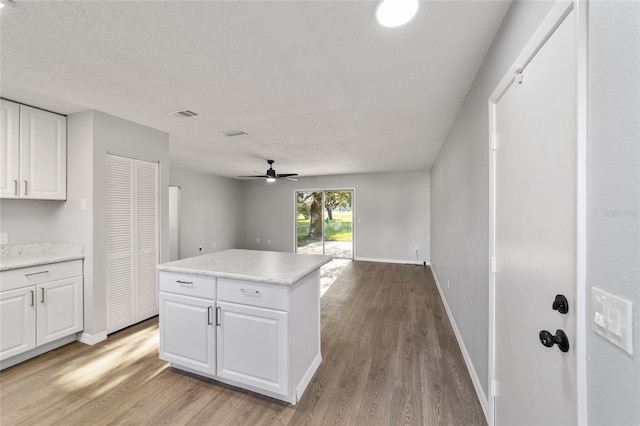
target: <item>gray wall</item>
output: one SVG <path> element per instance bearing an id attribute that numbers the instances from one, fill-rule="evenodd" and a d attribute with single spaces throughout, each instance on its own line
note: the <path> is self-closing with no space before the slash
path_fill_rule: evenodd
<path id="1" fill-rule="evenodd" d="M 84 306 L 85 323 L 84 333 L 93 336 L 106 331 L 106 282 L 107 260 L 106 181 L 106 154 L 111 153 L 151 161 L 159 161 L 160 185 L 160 262 L 168 260 L 168 198 L 169 176 L 169 134 L 97 111 L 87 111 L 68 116 L 68 198 L 63 208 L 57 211 L 56 219 L 57 240 L 81 243 L 85 245 L 84 278 L 85 283 Z M 87 199 L 87 210 L 81 210 L 81 198 Z"/>
<path id="2" fill-rule="evenodd" d="M 640 26 L 640 2 L 589 2 L 588 33 L 588 83 L 587 188 L 588 192 L 587 245 L 587 287 L 597 286 L 634 302 L 634 356 L 629 355 L 592 332 L 587 323 L 588 415 L 590 424 L 640 424 L 640 342 L 640 317 L 637 312 L 640 301 L 640 212 Z M 551 2 L 518 2 L 513 5 L 482 66 L 432 170 L 432 264 L 441 282 L 450 279 L 450 289 L 444 288 L 445 295 L 486 395 L 488 380 L 488 209 L 488 145 L 487 98 L 551 6 Z"/>
<path id="3" fill-rule="evenodd" d="M 434 270 L 443 286 L 444 294 L 476 373 L 486 396 L 488 388 L 489 264 L 489 168 L 488 116 L 487 103 L 490 95 L 552 6 L 554 2 L 514 2 L 509 11 L 480 69 L 431 171 L 431 262 Z M 448 290 L 446 285 L 447 279 L 450 283 Z"/>
<path id="4" fill-rule="evenodd" d="M 203 173 L 171 168 L 170 173 L 170 185 L 181 187 L 181 258 L 191 257 L 199 254 L 199 247 L 203 247 L 202 254 L 239 247 L 241 243 L 242 182 L 235 180 Z M 216 247 L 212 247 L 215 241 Z"/>
<path id="5" fill-rule="evenodd" d="M 588 97 L 587 193 L 588 197 L 587 282 L 588 289 L 595 286 L 632 301 L 634 312 L 634 355 L 630 355 L 595 334 L 587 323 L 587 352 L 589 423 L 595 425 L 640 424 L 640 170 L 640 3 L 636 1 L 622 2 L 594 1 L 589 4 Z"/>
<path id="6" fill-rule="evenodd" d="M 54 226 L 54 217 L 57 213 L 64 205 L 64 201 L 20 200 L 12 200 L 6 199 L 0 201 L 0 231 L 8 234 L 9 244 L 19 244 L 49 241 L 62 242 L 72 242 L 68 240 L 60 240 L 56 238 L 56 230 Z"/>
<path id="7" fill-rule="evenodd" d="M 429 243 L 430 204 L 429 187 L 430 178 L 428 172 L 410 172 L 406 173 L 362 174 L 300 178 L 297 182 L 282 180 L 270 185 L 262 180 L 244 182 L 243 248 L 292 252 L 294 248 L 294 192 L 298 190 L 321 189 L 355 189 L 355 219 L 356 223 L 355 258 L 410 262 L 416 262 L 415 247 L 419 250 L 419 262 L 430 262 Z"/>

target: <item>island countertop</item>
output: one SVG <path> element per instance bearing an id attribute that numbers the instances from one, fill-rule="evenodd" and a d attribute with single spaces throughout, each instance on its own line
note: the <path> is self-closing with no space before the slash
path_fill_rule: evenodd
<path id="1" fill-rule="evenodd" d="M 198 275 L 283 285 L 291 285 L 333 259 L 329 256 L 313 255 L 266 251 L 233 249 L 179 260 L 158 265 L 156 269 L 160 271 Z"/>

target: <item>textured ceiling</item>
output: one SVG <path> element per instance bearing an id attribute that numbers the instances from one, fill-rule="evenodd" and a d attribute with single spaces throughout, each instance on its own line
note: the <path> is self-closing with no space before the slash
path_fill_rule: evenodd
<path id="1" fill-rule="evenodd" d="M 403 28 L 381 28 L 374 20 L 375 2 L 365 1 L 126 1 L 16 1 L 16 7 L 4 7 L 0 19 L 0 96 L 65 114 L 95 109 L 171 133 L 171 161 L 174 166 L 232 177 L 267 169 L 264 159 L 272 158 L 279 173 L 298 173 L 304 176 L 382 171 L 429 170 L 509 5 L 509 1 L 422 1 L 416 18 Z M 168 113 L 187 107 L 200 115 L 189 119 L 176 118 Z M 222 131 L 241 130 L 249 135 L 230 139 Z"/>

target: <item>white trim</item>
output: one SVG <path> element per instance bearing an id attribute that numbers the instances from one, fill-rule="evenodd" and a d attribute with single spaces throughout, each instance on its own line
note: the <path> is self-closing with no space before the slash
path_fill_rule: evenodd
<path id="1" fill-rule="evenodd" d="M 489 203 L 489 265 L 495 256 L 495 221 L 496 217 L 495 194 L 496 177 L 495 150 L 491 150 L 491 136 L 496 133 L 496 104 L 514 82 L 516 73 L 522 72 L 533 58 L 573 9 L 577 9 L 578 46 L 577 81 L 578 86 L 577 121 L 578 134 L 577 141 L 577 197 L 576 298 L 576 356 L 577 414 L 578 424 L 586 424 L 586 333 L 585 299 L 586 285 L 586 102 L 586 15 L 586 0 L 558 0 L 538 27 L 514 62 L 488 99 L 489 132 L 488 137 L 490 198 Z M 495 378 L 495 273 L 489 273 L 489 381 Z M 488 426 L 495 426 L 495 397 L 488 398 L 489 407 Z"/>
<path id="2" fill-rule="evenodd" d="M 353 259 L 359 261 L 375 262 L 384 263 L 407 264 L 419 266 L 424 266 L 424 263 L 416 263 L 415 260 L 409 260 L 389 259 L 375 258 L 361 257 L 357 257 Z M 430 261 L 426 261 L 426 265 L 430 267 Z"/>
<path id="3" fill-rule="evenodd" d="M 588 127 L 587 123 L 588 91 L 588 2 L 584 0 L 576 0 L 577 38 L 577 171 L 577 185 L 576 190 L 577 194 L 576 265 L 576 336 L 575 343 L 577 376 L 576 381 L 577 415 L 577 423 L 581 425 L 588 425 L 587 388 L 587 347 L 586 349 L 588 306 L 586 273 L 587 267 L 587 135 Z"/>
<path id="4" fill-rule="evenodd" d="M 82 343 L 89 345 L 94 345 L 107 339 L 107 330 L 93 335 L 83 332 L 78 334 L 77 340 Z"/>
<path id="5" fill-rule="evenodd" d="M 435 270 L 432 266 L 431 270 L 438 290 L 450 323 L 463 356 L 464 361 L 470 376 L 480 403 L 487 421 L 489 418 L 488 411 L 490 407 L 486 395 L 483 390 L 481 382 L 473 365 L 472 361 L 456 323 L 454 317 L 448 304 L 445 295 L 438 278 Z"/>

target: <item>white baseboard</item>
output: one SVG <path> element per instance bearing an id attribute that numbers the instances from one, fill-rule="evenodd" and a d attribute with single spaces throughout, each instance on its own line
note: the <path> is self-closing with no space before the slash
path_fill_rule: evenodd
<path id="1" fill-rule="evenodd" d="M 417 262 L 414 260 L 407 260 L 389 259 L 373 258 L 359 257 L 355 257 L 354 260 L 361 261 L 387 263 L 408 264 L 421 266 L 425 265 L 421 262 Z M 430 267 L 430 262 L 426 260 L 426 265 Z"/>
<path id="2" fill-rule="evenodd" d="M 93 335 L 83 332 L 79 334 L 77 340 L 82 343 L 89 345 L 94 345 L 98 343 L 107 339 L 107 333 L 108 332 L 104 331 Z"/>
<path id="3" fill-rule="evenodd" d="M 488 410 L 489 408 L 487 397 L 483 389 L 479 378 L 476 372 L 454 318 L 450 309 L 434 268 L 432 267 L 433 276 L 446 312 L 461 350 L 465 362 L 484 413 L 486 422 L 490 418 Z"/>

